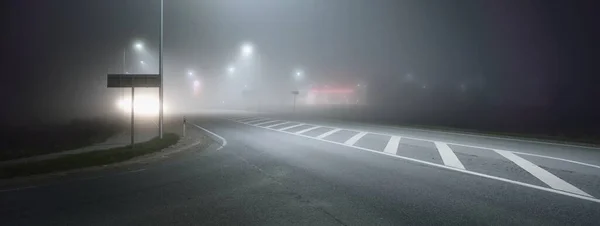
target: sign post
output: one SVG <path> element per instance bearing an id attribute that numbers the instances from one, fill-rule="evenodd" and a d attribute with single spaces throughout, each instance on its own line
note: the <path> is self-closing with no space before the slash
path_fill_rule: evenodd
<path id="1" fill-rule="evenodd" d="M 131 146 L 133 149 L 134 141 L 134 96 L 134 92 L 135 87 L 162 87 L 161 77 L 156 74 L 107 74 L 107 88 L 125 88 L 130 87 L 131 89 L 131 133 Z M 162 126 L 161 129 L 162 132 Z"/>
<path id="2" fill-rule="evenodd" d="M 163 94 L 163 13 L 164 9 L 163 4 L 163 0 L 160 0 L 160 27 L 159 31 L 160 35 L 159 36 L 159 74 L 158 74 L 160 82 L 159 87 L 158 85 L 159 91 L 159 138 L 162 139 L 163 137 L 163 101 L 164 103 Z"/>
<path id="3" fill-rule="evenodd" d="M 296 98 L 299 93 L 299 91 L 295 90 L 297 91 L 293 91 L 291 92 L 294 96 L 293 111 L 294 112 L 295 112 L 296 106 Z"/>

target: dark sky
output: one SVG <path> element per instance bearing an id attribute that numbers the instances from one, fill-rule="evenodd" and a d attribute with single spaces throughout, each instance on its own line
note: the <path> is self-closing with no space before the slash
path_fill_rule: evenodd
<path id="1" fill-rule="evenodd" d="M 595 109 L 594 103 L 598 103 L 598 49 L 598 18 L 593 1 L 526 1 L 522 0 L 490 1 L 462 0 L 458 1 L 436 0 L 403 1 L 397 0 L 316 0 L 312 1 L 270 0 L 231 0 L 191 1 L 165 0 L 165 80 L 188 67 L 218 70 L 224 66 L 241 41 L 252 41 L 261 53 L 263 63 L 273 71 L 284 71 L 298 64 L 324 80 L 333 75 L 346 77 L 374 84 L 411 73 L 425 83 L 438 86 L 455 87 L 463 83 L 479 88 L 484 103 L 508 106 L 549 106 L 563 110 L 583 111 Z M 85 1 L 78 0 L 40 1 L 9 0 L 3 2 L 2 66 L 3 70 L 0 93 L 5 99 L 4 122 L 45 121 L 102 114 L 102 108 L 112 100 L 107 99 L 104 76 L 108 72 L 119 72 L 123 48 L 131 44 L 133 39 L 142 39 L 155 51 L 158 43 L 158 0 L 119 0 Z"/>

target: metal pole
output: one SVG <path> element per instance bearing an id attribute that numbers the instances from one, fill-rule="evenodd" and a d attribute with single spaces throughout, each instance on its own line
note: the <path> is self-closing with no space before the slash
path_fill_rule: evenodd
<path id="1" fill-rule="evenodd" d="M 131 97 L 131 147 L 133 150 L 134 144 L 134 92 L 133 81 L 133 77 L 132 75 L 132 80 Z"/>
<path id="2" fill-rule="evenodd" d="M 124 48 L 123 51 L 123 74 L 126 74 L 126 49 L 128 48 Z M 124 92 L 125 88 L 122 88 L 121 97 L 121 102 L 122 100 L 124 104 Z M 123 106 L 124 117 L 127 118 L 125 117 L 127 116 L 124 108 Z M 121 81 L 121 77 L 123 76 L 119 76 L 120 78 L 120 83 Z"/>
<path id="3" fill-rule="evenodd" d="M 294 103 L 293 112 L 295 112 L 296 106 L 296 96 L 298 95 L 294 95 Z"/>
<path id="4" fill-rule="evenodd" d="M 163 137 L 163 83 L 163 0 L 160 0 L 160 21 L 159 54 L 159 75 L 160 79 L 159 94 L 159 138 L 162 139 Z"/>

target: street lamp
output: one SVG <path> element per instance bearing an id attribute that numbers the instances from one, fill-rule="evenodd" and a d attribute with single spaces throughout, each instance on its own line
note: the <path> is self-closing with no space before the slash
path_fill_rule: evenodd
<path id="1" fill-rule="evenodd" d="M 241 47 L 241 55 L 246 58 L 250 57 L 252 56 L 254 51 L 254 47 L 249 43 L 244 43 Z"/>
<path id="2" fill-rule="evenodd" d="M 140 64 L 145 65 L 145 63 L 142 59 L 142 61 L 140 61 Z"/>
<path id="3" fill-rule="evenodd" d="M 191 70 L 190 69 L 187 73 L 188 77 L 192 78 L 194 74 L 195 73 Z"/>
<path id="4" fill-rule="evenodd" d="M 229 74 L 233 74 L 235 71 L 235 67 L 231 66 L 230 65 L 227 69 L 227 71 Z"/>
<path id="5" fill-rule="evenodd" d="M 302 77 L 304 73 L 302 73 L 304 72 L 300 70 L 296 70 L 294 74 L 294 78 L 295 76 L 296 80 L 300 80 Z"/>
<path id="6" fill-rule="evenodd" d="M 139 51 L 143 50 L 144 47 L 142 42 L 140 41 L 138 41 L 134 43 L 134 48 Z"/>

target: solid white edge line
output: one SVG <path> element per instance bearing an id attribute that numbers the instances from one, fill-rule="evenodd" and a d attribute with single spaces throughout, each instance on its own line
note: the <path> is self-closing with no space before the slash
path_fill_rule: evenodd
<path id="1" fill-rule="evenodd" d="M 551 159 L 573 163 L 600 169 L 600 166 L 582 162 L 554 157 L 535 154 L 520 152 L 513 151 L 509 151 L 517 154 L 521 154 Z M 467 147 L 492 151 L 495 150 L 501 150 L 503 149 L 498 149 L 473 145 L 462 144 L 450 142 L 445 142 L 446 144 L 459 146 L 463 147 Z M 400 135 L 401 137 L 416 140 L 430 142 L 437 142 L 434 140 L 426 139 L 408 136 Z M 321 125 L 327 127 L 341 128 L 342 130 L 346 130 L 356 132 L 361 132 L 361 131 L 354 129 L 347 128 L 343 128 L 331 125 Z M 396 135 L 376 132 L 366 131 L 367 132 L 375 135 L 392 136 L 398 136 Z M 294 123 L 302 123 L 304 122 L 292 121 L 287 122 Z M 508 151 L 507 149 L 502 151 Z"/>
<path id="2" fill-rule="evenodd" d="M 218 138 L 222 141 L 221 145 L 217 150 L 217 151 L 221 149 L 227 145 L 227 140 L 224 138 L 215 133 L 212 132 L 204 128 L 193 123 L 189 123 L 200 129 Z M 262 128 L 261 126 L 260 128 Z"/>
<path id="3" fill-rule="evenodd" d="M 592 196 L 565 181 L 551 173 L 536 165 L 522 158 L 511 152 L 507 151 L 497 150 L 493 150 L 502 156 L 511 161 L 535 177 L 549 186 L 555 189 L 586 196 L 592 197 Z"/>
<path id="4" fill-rule="evenodd" d="M 296 134 L 300 134 L 311 131 L 311 130 L 315 130 L 316 129 L 321 128 L 321 126 L 316 126 L 309 128 L 299 131 L 296 132 Z"/>
<path id="5" fill-rule="evenodd" d="M 352 146 L 353 145 L 360 139 L 368 133 L 366 132 L 358 132 L 360 133 L 356 134 L 352 137 L 345 141 L 344 144 Z"/>
<path id="6" fill-rule="evenodd" d="M 392 136 L 388 142 L 384 150 L 384 152 L 392 154 L 397 154 L 397 152 L 401 138 L 400 136 Z"/>
<path id="7" fill-rule="evenodd" d="M 279 123 L 272 125 L 268 126 L 265 128 L 270 128 L 275 127 L 281 125 L 283 125 L 288 123 L 290 122 L 281 122 L 283 123 Z"/>
<path id="8" fill-rule="evenodd" d="M 420 163 L 422 164 L 454 171 L 495 180 L 509 183 L 539 190 L 548 192 L 572 197 L 593 202 L 600 203 L 600 199 L 597 199 L 592 197 L 584 196 L 572 193 L 554 189 L 535 185 L 529 184 L 500 177 L 483 174 L 466 170 L 433 163 L 425 161 L 402 156 L 387 153 L 368 149 L 360 147 L 349 145 L 344 144 L 322 139 L 318 139 L 314 137 L 273 129 L 269 128 L 261 127 L 254 126 L 254 127 L 266 129 L 278 132 L 286 133 L 291 135 L 300 136 L 311 139 L 318 140 L 324 142 L 345 146 L 377 154 L 384 155 L 409 161 Z"/>
<path id="9" fill-rule="evenodd" d="M 586 166 L 600 169 L 600 166 L 595 165 L 581 162 L 576 161 L 572 160 L 565 159 L 554 157 L 541 155 L 528 153 L 512 151 L 509 151 L 516 154 L 533 156 L 542 158 L 546 158 L 556 160 L 563 161 Z"/>
<path id="10" fill-rule="evenodd" d="M 270 120 L 272 121 L 263 122 L 255 125 L 259 126 L 263 126 L 262 125 L 271 123 L 279 121 L 280 120 Z"/>
<path id="11" fill-rule="evenodd" d="M 324 133 L 318 136 L 317 137 L 317 138 L 322 139 L 339 131 L 341 131 L 341 129 L 337 128 L 335 129 L 334 129 L 330 131 Z"/>
<path id="12" fill-rule="evenodd" d="M 456 168 L 465 169 L 464 165 L 463 165 L 455 154 L 452 150 L 446 143 L 440 142 L 434 142 L 435 145 L 442 159 L 444 164 L 447 166 L 455 167 Z"/>
<path id="13" fill-rule="evenodd" d="M 456 135 L 476 137 L 501 140 L 516 141 L 527 143 L 531 143 L 544 144 L 560 146 L 569 147 L 583 148 L 590 149 L 600 149 L 600 147 L 589 146 L 573 144 L 560 143 L 547 141 L 543 141 L 526 139 L 512 138 L 506 137 L 502 137 L 490 135 L 482 135 L 466 133 L 454 132 L 443 131 L 435 130 L 422 129 L 418 128 L 404 127 L 404 129 L 417 130 L 417 131 L 428 132 L 433 132 L 449 134 Z M 400 129 L 402 128 L 401 126 Z M 395 128 L 398 129 L 400 128 Z"/>

